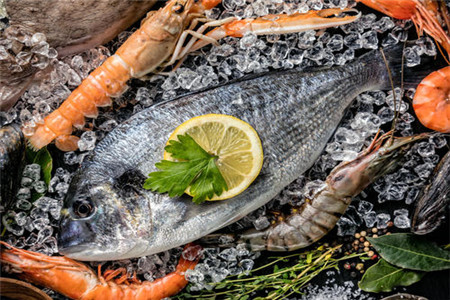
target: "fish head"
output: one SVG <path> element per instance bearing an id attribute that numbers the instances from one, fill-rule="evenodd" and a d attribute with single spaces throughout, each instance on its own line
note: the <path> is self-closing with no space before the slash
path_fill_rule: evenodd
<path id="1" fill-rule="evenodd" d="M 371 145 L 363 151 L 353 160 L 341 163 L 331 172 L 327 179 L 327 183 L 337 193 L 339 197 L 352 197 L 358 194 L 371 183 L 375 181 L 382 176 L 391 172 L 402 162 L 402 159 L 413 142 L 427 138 L 431 135 L 423 134 L 406 137 L 393 138 L 390 131 L 379 138 L 375 138 Z"/>
<path id="2" fill-rule="evenodd" d="M 58 240 L 59 252 L 72 259 L 90 261 L 100 261 L 121 259 L 139 256 L 147 248 L 146 237 L 150 236 L 152 228 L 150 205 L 150 198 L 136 186 L 128 184 L 120 184 L 109 182 L 96 183 L 94 184 L 82 179 L 79 173 L 73 179 L 65 199 L 60 224 L 60 232 Z"/>

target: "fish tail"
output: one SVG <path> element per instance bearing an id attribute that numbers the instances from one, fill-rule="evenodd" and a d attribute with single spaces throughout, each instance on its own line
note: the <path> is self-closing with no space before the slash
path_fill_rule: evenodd
<path id="1" fill-rule="evenodd" d="M 393 88 L 392 85 L 395 87 L 414 88 L 431 72 L 436 68 L 435 64 L 426 64 L 418 68 L 407 67 L 404 52 L 405 44 L 398 44 L 396 45 L 372 51 L 362 56 L 360 60 L 365 66 L 374 72 L 373 77 L 379 80 L 379 84 L 378 88 L 384 90 L 389 90 Z"/>
<path id="2" fill-rule="evenodd" d="M 130 73 L 128 67 L 119 56 L 113 55 L 106 60 L 102 65 L 91 73 L 81 84 L 78 88 L 74 90 L 61 106 L 46 117 L 43 124 L 38 125 L 33 135 L 29 138 L 29 142 L 34 149 L 39 149 L 50 143 L 60 136 L 69 136 L 72 132 L 72 127 L 83 128 L 85 121 L 85 117 L 97 118 L 98 114 L 98 107 L 102 107 L 111 105 L 112 101 L 110 97 L 119 96 L 126 87 L 126 82 L 130 77 Z M 61 150 L 66 151 L 63 146 Z"/>

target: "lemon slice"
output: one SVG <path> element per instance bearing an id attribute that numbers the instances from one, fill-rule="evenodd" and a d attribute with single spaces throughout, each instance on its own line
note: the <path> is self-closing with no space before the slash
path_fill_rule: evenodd
<path id="1" fill-rule="evenodd" d="M 236 196 L 245 190 L 255 179 L 258 175 L 262 167 L 263 161 L 263 152 L 261 142 L 257 133 L 249 124 L 239 119 L 232 116 L 220 114 L 208 114 L 192 118 L 177 127 L 170 137 L 167 143 L 171 140 L 177 140 L 178 135 L 188 134 L 207 152 L 218 157 L 216 164 L 220 172 L 224 178 L 228 187 L 228 191 L 224 191 L 220 196 L 214 196 L 211 200 L 224 200 Z M 170 154 L 165 151 L 163 159 L 174 161 Z M 189 187 L 185 192 L 189 195 Z"/>

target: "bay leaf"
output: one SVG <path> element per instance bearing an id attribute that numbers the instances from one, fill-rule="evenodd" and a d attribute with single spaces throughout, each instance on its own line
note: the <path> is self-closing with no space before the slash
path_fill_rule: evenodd
<path id="1" fill-rule="evenodd" d="M 424 238 L 413 234 L 405 233 L 398 233 L 396 234 L 386 235 L 376 238 L 367 238 L 381 256 L 383 258 L 388 262 L 396 266 L 408 269 L 423 271 L 435 271 L 449 269 L 450 267 L 450 251 L 445 250 L 440 248 L 435 244 L 428 241 Z"/>
<path id="2" fill-rule="evenodd" d="M 367 292 L 372 292 L 376 293 L 381 292 L 390 292 L 394 287 L 401 286 L 408 286 L 414 283 L 419 281 L 426 273 L 408 270 L 396 267 L 390 264 L 383 259 L 380 259 L 378 263 L 372 266 L 366 271 L 361 280 L 358 284 L 359 288 Z"/>

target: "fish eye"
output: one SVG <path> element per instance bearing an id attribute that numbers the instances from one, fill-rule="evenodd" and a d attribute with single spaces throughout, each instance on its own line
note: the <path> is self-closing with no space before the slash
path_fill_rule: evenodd
<path id="1" fill-rule="evenodd" d="M 91 215 L 94 210 L 93 206 L 89 201 L 85 200 L 77 200 L 73 205 L 73 210 L 76 215 L 81 218 L 85 218 Z"/>
<path id="2" fill-rule="evenodd" d="M 174 13 L 181 14 L 184 10 L 184 6 L 181 4 L 177 4 L 173 6 L 172 10 Z"/>

